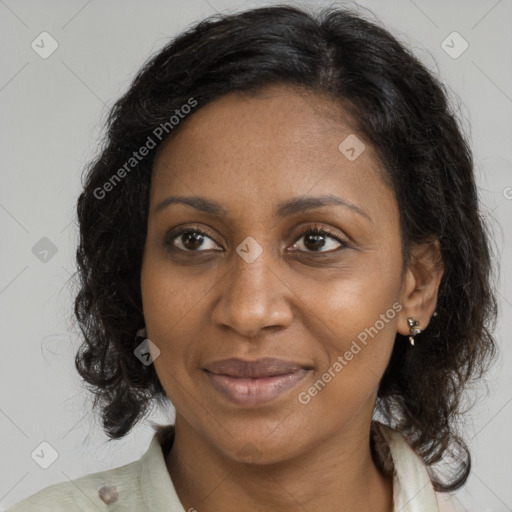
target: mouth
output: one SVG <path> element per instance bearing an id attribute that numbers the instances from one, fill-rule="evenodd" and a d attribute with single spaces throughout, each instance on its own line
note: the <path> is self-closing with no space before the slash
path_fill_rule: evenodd
<path id="1" fill-rule="evenodd" d="M 270 402 L 298 385 L 307 375 L 313 367 L 293 362 L 270 358 L 266 358 L 255 361 L 246 361 L 239 359 L 231 359 L 215 362 L 207 365 L 202 369 L 208 378 L 212 387 L 231 402 L 246 407 L 259 405 Z"/>

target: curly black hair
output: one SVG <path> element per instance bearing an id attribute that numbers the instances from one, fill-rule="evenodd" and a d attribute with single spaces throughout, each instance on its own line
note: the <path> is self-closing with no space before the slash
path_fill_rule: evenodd
<path id="1" fill-rule="evenodd" d="M 148 413 L 150 405 L 166 399 L 153 365 L 145 366 L 134 356 L 137 330 L 144 326 L 140 281 L 142 258 L 147 226 L 149 193 L 154 157 L 161 143 L 184 125 L 190 115 L 213 100 L 236 90 L 252 94 L 273 83 L 299 86 L 341 102 L 376 149 L 399 205 L 404 256 L 409 259 L 412 244 L 435 239 L 439 241 L 444 272 L 440 287 L 436 314 L 411 351 L 398 333 L 391 359 L 379 386 L 377 408 L 387 423 L 404 434 L 429 468 L 449 455 L 454 445 L 459 447 L 454 474 L 442 478 L 431 470 L 432 483 L 439 492 L 457 489 L 468 479 L 471 463 L 469 451 L 457 429 L 463 394 L 469 384 L 482 376 L 497 353 L 492 331 L 496 321 L 496 299 L 494 294 L 491 240 L 480 211 L 471 150 L 449 102 L 448 90 L 418 59 L 381 25 L 351 9 L 325 8 L 319 12 L 283 5 L 209 17 L 183 32 L 146 62 L 125 94 L 111 108 L 106 125 L 105 140 L 99 155 L 85 170 L 84 187 L 77 204 L 80 238 L 76 256 L 80 283 L 74 311 L 85 339 L 76 356 L 76 368 L 94 394 L 94 407 L 100 408 L 103 428 L 111 439 L 123 437 Z"/>

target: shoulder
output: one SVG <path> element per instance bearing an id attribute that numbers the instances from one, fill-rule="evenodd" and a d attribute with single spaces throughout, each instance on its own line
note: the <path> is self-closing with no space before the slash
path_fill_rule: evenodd
<path id="1" fill-rule="evenodd" d="M 427 467 L 423 461 L 413 449 L 406 437 L 398 431 L 382 423 L 375 421 L 372 425 L 374 447 L 380 461 L 381 467 L 385 468 L 385 472 L 393 474 L 393 491 L 395 506 L 394 510 L 404 512 L 422 511 L 429 512 L 439 512 L 437 497 Z"/>
<path id="2" fill-rule="evenodd" d="M 90 474 L 77 479 L 52 485 L 32 495 L 11 508 L 6 512 L 67 512 L 130 511 L 139 512 L 148 511 L 184 512 L 182 508 L 167 470 L 162 449 L 172 446 L 174 434 L 174 425 L 161 428 L 154 436 L 148 448 L 141 458 L 129 464 L 106 471 Z"/>
<path id="3" fill-rule="evenodd" d="M 129 464 L 106 471 L 89 474 L 79 478 L 58 483 L 45 488 L 23 500 L 6 512 L 64 512 L 103 511 L 112 510 L 109 504 L 116 503 L 116 507 L 125 510 L 146 510 L 139 501 L 143 499 L 141 491 L 142 473 L 146 471 L 146 467 L 158 454 L 158 443 L 154 441 L 143 456 L 139 459 Z"/>
<path id="4" fill-rule="evenodd" d="M 6 512 L 62 512 L 105 511 L 109 510 L 108 504 L 117 501 L 121 495 L 124 501 L 130 501 L 137 496 L 138 479 L 140 460 L 127 465 L 107 471 L 90 474 L 79 478 L 52 485 L 43 489 L 18 503 Z"/>

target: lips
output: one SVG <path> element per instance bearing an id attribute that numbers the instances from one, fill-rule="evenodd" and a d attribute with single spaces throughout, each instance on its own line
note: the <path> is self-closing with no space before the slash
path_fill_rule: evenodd
<path id="1" fill-rule="evenodd" d="M 235 358 L 218 361 L 207 364 L 204 368 L 212 373 L 220 375 L 226 375 L 234 377 L 256 378 L 269 377 L 289 374 L 308 367 L 299 363 L 273 358 L 265 358 L 253 361 L 248 361 Z"/>
<path id="2" fill-rule="evenodd" d="M 248 361 L 234 358 L 210 363 L 204 366 L 203 370 L 206 374 L 213 388 L 234 403 L 246 406 L 256 406 L 271 401 L 294 387 L 307 376 L 312 367 L 301 363 L 272 358 L 265 358 L 254 361 Z"/>

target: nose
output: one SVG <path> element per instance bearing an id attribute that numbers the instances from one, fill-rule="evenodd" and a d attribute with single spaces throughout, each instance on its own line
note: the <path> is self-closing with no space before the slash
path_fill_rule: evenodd
<path id="1" fill-rule="evenodd" d="M 265 330 L 284 328 L 290 325 L 292 321 L 292 310 L 289 298 L 294 295 L 283 280 L 272 267 L 272 257 L 269 251 L 265 251 L 254 261 L 249 263 L 235 253 L 230 271 L 224 276 L 223 283 L 219 286 L 220 296 L 215 304 L 212 316 L 213 322 L 218 325 L 231 328 L 243 337 L 256 337 Z"/>

